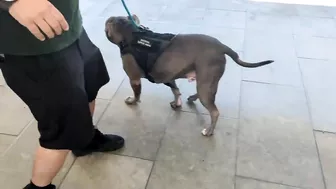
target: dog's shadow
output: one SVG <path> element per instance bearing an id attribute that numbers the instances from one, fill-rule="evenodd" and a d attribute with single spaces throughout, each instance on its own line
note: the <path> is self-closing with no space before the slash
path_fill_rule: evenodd
<path id="1" fill-rule="evenodd" d="M 198 120 L 200 123 L 204 123 L 205 122 L 204 118 L 204 114 L 200 111 L 199 110 L 197 107 L 196 103 L 194 102 L 190 102 L 188 101 L 183 104 L 184 105 L 188 106 L 189 109 L 187 110 L 183 109 L 183 107 L 178 109 L 175 109 L 173 112 L 174 115 L 177 119 L 181 117 L 183 113 L 186 113 L 195 114 L 198 119 Z"/>

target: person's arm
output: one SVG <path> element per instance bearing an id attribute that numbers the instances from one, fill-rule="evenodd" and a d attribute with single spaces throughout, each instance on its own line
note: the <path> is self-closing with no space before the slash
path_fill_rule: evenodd
<path id="1" fill-rule="evenodd" d="M 0 0 L 0 9 L 3 10 L 8 11 L 10 7 L 16 0 Z"/>

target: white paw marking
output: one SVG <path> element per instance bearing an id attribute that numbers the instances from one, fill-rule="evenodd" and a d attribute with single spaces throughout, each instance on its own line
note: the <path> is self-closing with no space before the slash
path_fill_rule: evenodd
<path id="1" fill-rule="evenodd" d="M 203 128 L 202 133 L 205 137 L 207 134 L 207 133 L 206 129 L 204 129 Z"/>

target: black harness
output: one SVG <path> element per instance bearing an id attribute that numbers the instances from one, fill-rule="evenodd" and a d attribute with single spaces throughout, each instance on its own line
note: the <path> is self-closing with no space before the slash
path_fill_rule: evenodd
<path id="1" fill-rule="evenodd" d="M 149 74 L 154 66 L 156 62 L 159 57 L 170 44 L 176 35 L 168 33 L 156 33 L 144 27 L 140 27 L 138 31 L 133 32 L 132 38 L 133 36 L 132 42 L 128 43 L 124 40 L 120 42 L 118 46 L 119 46 L 121 55 L 132 54 L 140 68 L 141 68 L 145 76 L 150 82 L 155 83 L 154 78 Z M 174 87 L 169 83 L 163 83 L 170 87 Z"/>

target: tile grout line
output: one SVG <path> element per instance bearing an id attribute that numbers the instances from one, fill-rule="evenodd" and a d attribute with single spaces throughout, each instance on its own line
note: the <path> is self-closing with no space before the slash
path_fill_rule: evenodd
<path id="1" fill-rule="evenodd" d="M 108 102 L 106 106 L 99 117 L 100 118 L 97 118 L 96 126 L 99 127 L 97 126 L 101 120 L 103 116 L 107 110 L 112 101 L 113 97 L 114 98 L 121 87 L 123 83 L 125 80 L 126 76 L 124 76 L 124 77 L 117 88 L 117 89 L 110 99 L 107 99 Z"/>
<path id="2" fill-rule="evenodd" d="M 321 59 L 315 58 L 303 57 L 297 56 L 298 59 L 304 59 L 309 60 L 313 60 L 326 61 L 330 61 L 330 59 Z"/>
<path id="3" fill-rule="evenodd" d="M 154 162 L 154 160 L 141 157 L 137 156 L 135 156 L 124 154 L 118 154 L 114 152 L 111 152 L 106 154 L 109 154 L 122 157 L 137 159 L 145 161 Z M 107 153 L 100 152 L 100 153 L 105 154 Z"/>
<path id="4" fill-rule="evenodd" d="M 234 12 L 238 12 L 245 13 L 243 12 L 248 13 L 249 13 L 248 10 L 240 10 L 232 9 L 218 8 L 209 8 L 211 7 L 207 8 L 211 11 L 212 10 L 219 11 Z"/>
<path id="5" fill-rule="evenodd" d="M 261 81 L 254 80 L 250 80 L 242 79 L 243 82 L 252 83 L 260 84 L 271 85 L 286 87 L 296 88 L 298 89 L 302 89 L 302 88 L 297 86 L 285 84 L 274 83 Z"/>
<path id="6" fill-rule="evenodd" d="M 148 176 L 148 178 L 144 189 L 147 189 L 149 182 L 153 172 L 154 168 L 156 164 L 158 155 L 160 150 L 161 149 L 163 140 L 165 136 L 168 125 L 168 121 L 174 111 L 170 110 L 170 111 L 167 117 L 165 122 L 165 126 L 162 137 L 161 138 L 159 142 L 159 145 L 155 155 L 155 159 L 152 161 L 153 163 L 152 167 Z"/>
<path id="7" fill-rule="evenodd" d="M 237 129 L 236 134 L 236 145 L 235 164 L 234 173 L 235 171 L 234 181 L 233 186 L 234 184 L 234 189 L 237 189 L 237 185 L 236 187 L 237 182 L 236 175 L 237 175 L 238 165 L 239 148 L 239 138 L 241 122 L 240 120 L 241 116 L 241 105 L 242 99 L 241 101 L 242 97 L 242 85 L 243 83 L 241 79 L 240 85 L 239 102 L 239 106 L 238 104 L 239 109 L 238 114 Z"/>
<path id="8" fill-rule="evenodd" d="M 238 165 L 239 147 L 239 137 L 241 125 L 241 113 L 242 97 L 242 93 L 243 77 L 243 71 L 241 67 L 240 82 L 239 97 L 238 108 L 238 112 L 236 138 L 236 143 L 235 166 L 234 171 L 235 173 L 233 187 L 235 189 L 237 189 L 237 177 L 236 177 L 238 170 Z M 246 33 L 247 19 L 248 15 L 246 13 L 245 16 L 245 23 L 244 36 L 242 48 L 242 54 L 245 55 L 245 47 L 244 49 L 246 42 Z"/>
<path id="9" fill-rule="evenodd" d="M 73 156 L 74 158 L 74 160 L 69 167 L 69 168 L 61 179 L 59 185 L 60 186 L 56 186 L 56 189 L 60 189 L 64 181 L 68 175 L 72 167 L 75 163 L 77 159 L 77 157 Z M 70 151 L 69 153 L 71 153 Z"/>
<path id="10" fill-rule="evenodd" d="M 325 134 L 325 133 L 330 134 L 336 135 L 336 132 L 326 131 L 325 131 L 318 129 L 314 129 L 315 132 L 317 132 Z"/>
<path id="11" fill-rule="evenodd" d="M 314 129 L 314 124 L 313 122 L 311 110 L 309 96 L 307 92 L 303 76 L 303 74 L 301 66 L 299 59 L 297 61 L 299 68 L 301 77 L 301 81 L 303 86 L 304 93 L 306 98 L 306 103 L 309 117 L 310 125 L 312 129 L 313 139 L 314 137 L 315 146 L 319 163 L 320 167 L 321 174 L 323 182 L 324 188 L 325 189 L 327 189 L 327 185 L 323 169 L 322 161 L 321 160 L 320 153 L 318 145 L 316 138 L 316 135 Z M 294 48 L 297 57 L 297 53 L 295 45 Z M 294 37 L 294 35 L 292 35 L 293 39 L 293 41 L 295 40 Z"/>
<path id="12" fill-rule="evenodd" d="M 177 110 L 182 113 L 196 114 L 197 115 L 208 116 L 211 114 L 199 112 L 195 112 L 190 110 Z M 236 120 L 240 118 L 236 117 L 222 116 L 220 114 L 219 118 L 222 119 L 231 119 Z"/>
<path id="13" fill-rule="evenodd" d="M 0 133 L 0 137 L 1 135 L 4 136 L 17 137 L 20 135 L 12 134 L 4 133 Z M 21 132 L 21 131 L 20 130 L 20 132 Z"/>
<path id="14" fill-rule="evenodd" d="M 121 157 L 125 157 L 130 158 L 142 160 L 151 162 L 155 162 L 153 160 L 139 157 L 127 155 L 120 154 L 110 153 L 105 153 L 99 152 L 95 154 L 101 153 L 102 154 L 108 154 Z M 71 164 L 69 168 L 66 172 L 62 179 L 61 180 L 60 185 L 57 187 L 55 188 L 60 189 L 63 183 L 71 169 L 77 159 L 77 157 L 73 156 L 74 157 L 74 161 Z"/>
<path id="15" fill-rule="evenodd" d="M 239 175 L 234 175 L 237 177 L 243 179 L 253 180 L 264 183 L 273 184 L 283 186 L 295 188 L 300 189 L 311 189 L 313 188 L 309 188 L 297 186 L 287 184 L 281 183 L 270 181 L 260 179 L 252 177 L 245 176 Z"/>
<path id="16" fill-rule="evenodd" d="M 17 137 L 15 139 L 1 155 L 0 153 L 0 157 L 4 157 L 9 150 L 16 144 L 19 139 L 28 128 L 35 120 L 35 118 L 32 118 L 31 121 L 30 120 L 28 124 L 26 124 L 26 125 L 19 133 L 18 135 L 14 135 Z"/>

